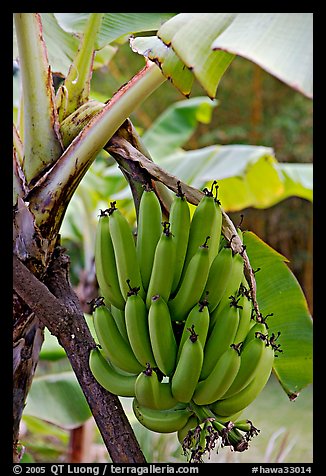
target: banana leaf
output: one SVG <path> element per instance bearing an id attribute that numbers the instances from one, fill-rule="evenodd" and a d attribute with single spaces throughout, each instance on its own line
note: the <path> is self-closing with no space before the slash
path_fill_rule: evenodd
<path id="1" fill-rule="evenodd" d="M 34 378 L 32 386 L 27 398 L 27 402 L 24 411 L 24 415 L 30 415 L 54 424 L 62 428 L 70 430 L 79 427 L 91 417 L 91 412 L 74 373 L 71 371 L 54 374 L 50 374 L 43 376 Z"/>
<path id="2" fill-rule="evenodd" d="M 175 52 L 180 59 L 193 73 L 196 78 L 203 87 L 209 97 L 215 97 L 217 88 L 223 74 L 237 55 L 242 56 L 257 64 L 271 74 L 308 97 L 312 99 L 313 77 L 312 71 L 313 43 L 312 39 L 313 25 L 313 13 L 181 13 L 164 23 L 157 33 L 158 37 Z"/>
<path id="3" fill-rule="evenodd" d="M 289 267 L 287 259 L 269 246 L 253 233 L 246 231 L 244 235 L 244 242 L 251 265 L 254 270 L 260 268 L 255 274 L 257 289 L 257 299 L 261 313 L 264 317 L 269 314 L 273 314 L 266 319 L 269 335 L 274 333 L 276 337 L 279 331 L 280 335 L 276 342 L 280 347 L 280 352 L 277 351 L 273 371 L 290 400 L 294 400 L 305 387 L 312 383 L 313 371 L 313 321 L 302 288 Z"/>
<path id="4" fill-rule="evenodd" d="M 219 185 L 219 198 L 225 211 L 238 211 L 251 206 L 258 208 L 267 208 L 281 201 L 290 196 L 296 196 L 313 201 L 313 164 L 292 164 L 279 163 L 276 159 L 272 148 L 262 146 L 242 145 L 215 145 L 193 150 L 179 150 L 167 156 L 154 159 L 159 165 L 188 184 L 201 189 L 213 180 L 217 180 Z"/>

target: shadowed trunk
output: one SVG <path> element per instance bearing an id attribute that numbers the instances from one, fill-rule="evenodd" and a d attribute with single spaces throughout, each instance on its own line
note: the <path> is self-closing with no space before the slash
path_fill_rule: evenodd
<path id="1" fill-rule="evenodd" d="M 113 462 L 126 463 L 144 463 L 145 460 L 118 397 L 111 394 L 98 384 L 91 372 L 88 363 L 90 350 L 96 346 L 85 321 L 84 316 L 77 297 L 72 289 L 69 280 L 69 258 L 64 253 L 62 248 L 57 247 L 42 283 L 15 255 L 13 260 L 14 282 L 14 290 L 21 299 L 16 299 L 16 304 L 24 302 L 38 319 L 30 317 L 30 325 L 25 326 L 22 336 L 15 342 L 16 346 L 17 366 L 14 376 L 15 385 L 14 407 L 15 422 L 14 445 L 14 460 L 19 461 L 21 454 L 18 446 L 19 432 L 19 425 L 26 397 L 34 374 L 39 352 L 43 338 L 41 330 L 44 324 L 58 340 L 65 350 L 72 367 L 84 393 L 100 432 Z"/>

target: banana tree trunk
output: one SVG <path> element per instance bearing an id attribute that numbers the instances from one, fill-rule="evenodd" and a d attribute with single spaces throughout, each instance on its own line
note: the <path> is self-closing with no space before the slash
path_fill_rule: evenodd
<path id="1" fill-rule="evenodd" d="M 64 253 L 62 248 L 56 247 L 52 258 L 41 280 L 14 254 L 13 262 L 14 310 L 17 317 L 15 322 L 14 367 L 14 423 L 13 456 L 14 462 L 19 462 L 23 452 L 19 444 L 19 426 L 25 402 L 35 371 L 41 346 L 43 341 L 43 329 L 45 325 L 64 348 L 71 365 L 80 384 L 113 463 L 142 463 L 146 462 L 129 422 L 117 397 L 111 394 L 98 384 L 90 371 L 88 362 L 90 350 L 96 346 L 88 328 L 78 299 L 69 282 L 69 258 Z"/>
<path id="2" fill-rule="evenodd" d="M 19 463 L 23 453 L 23 449 L 19 443 L 19 429 L 23 411 L 27 395 L 31 386 L 34 375 L 39 358 L 39 353 L 44 339 L 43 332 L 44 326 L 34 314 L 19 297 L 15 292 L 14 294 L 13 304 L 14 326 L 13 353 L 13 463 Z"/>

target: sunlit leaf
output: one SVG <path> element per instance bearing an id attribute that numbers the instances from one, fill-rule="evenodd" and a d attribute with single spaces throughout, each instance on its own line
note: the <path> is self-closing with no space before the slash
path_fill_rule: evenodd
<path id="1" fill-rule="evenodd" d="M 165 23 L 158 31 L 159 38 L 172 47 L 175 52 L 185 64 L 189 68 L 211 98 L 215 97 L 217 87 L 221 78 L 236 55 L 223 51 L 215 52 L 210 48 L 216 37 L 228 26 L 236 14 L 232 13 L 225 13 L 221 14 L 211 13 L 183 13 Z M 182 14 L 181 26 L 179 20 Z"/>
<path id="2" fill-rule="evenodd" d="M 242 56 L 259 65 L 268 72 L 308 97 L 312 97 L 312 13 L 180 13 L 164 23 L 156 34 L 167 46 L 173 50 L 186 67 L 190 68 L 196 78 L 203 87 L 209 97 L 215 97 L 218 84 L 228 67 L 236 56 Z M 173 83 L 173 70 L 170 74 Z M 178 87 L 182 91 L 182 83 Z"/>
<path id="3" fill-rule="evenodd" d="M 295 398 L 303 388 L 312 383 L 313 329 L 312 320 L 304 294 L 296 278 L 286 263 L 286 259 L 251 232 L 244 232 L 244 243 L 253 269 L 261 268 L 255 275 L 257 287 L 257 298 L 260 310 L 263 316 L 273 313 L 267 320 L 269 334 L 281 332 L 276 343 L 281 345 L 282 352 L 277 352 L 278 357 L 275 358 L 274 371 L 283 388 L 290 398 Z"/>
<path id="4" fill-rule="evenodd" d="M 307 96 L 311 98 L 313 93 L 313 13 L 238 13 L 228 28 L 217 37 L 212 46 L 214 50 L 219 49 L 242 56 L 256 63 L 268 72 L 283 81 L 291 87 L 298 90 Z"/>
<path id="5" fill-rule="evenodd" d="M 157 37 L 136 37 L 129 42 L 133 50 L 151 60 L 155 61 L 160 67 L 163 73 L 182 94 L 186 96 L 190 96 L 191 89 L 193 84 L 194 78 L 192 73 L 185 65 L 175 53 L 172 48 L 166 45 Z"/>
<path id="6" fill-rule="evenodd" d="M 279 172 L 283 175 L 285 184 L 285 197 L 297 194 L 300 188 L 300 195 L 301 197 L 311 201 L 313 200 L 313 192 L 312 188 L 313 178 L 313 164 L 297 163 L 279 163 L 277 166 Z"/>
<path id="7" fill-rule="evenodd" d="M 169 155 L 155 160 L 164 168 L 175 175 L 188 184 L 201 189 L 213 180 L 217 180 L 219 185 L 219 198 L 225 211 L 237 211 L 252 206 L 258 208 L 264 208 L 269 207 L 290 196 L 298 196 L 312 201 L 313 182 L 312 177 L 312 164 L 301 164 L 305 167 L 297 167 L 298 164 L 279 164 L 274 155 L 273 149 L 261 146 L 239 145 L 232 145 L 224 146 L 216 145 L 188 151 L 181 150 Z"/>

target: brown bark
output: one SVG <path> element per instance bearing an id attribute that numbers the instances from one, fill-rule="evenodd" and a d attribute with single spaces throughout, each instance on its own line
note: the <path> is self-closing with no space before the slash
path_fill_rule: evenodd
<path id="1" fill-rule="evenodd" d="M 15 330 L 13 350 L 13 370 L 14 374 L 13 383 L 13 462 L 18 463 L 22 455 L 21 449 L 19 447 L 19 429 L 26 398 L 32 383 L 38 361 L 40 351 L 43 341 L 43 327 L 39 321 L 21 301 L 17 295 L 14 295 L 14 319 L 19 311 L 21 316 L 23 313 L 23 308 L 28 316 L 24 322 L 18 318 Z"/>
<path id="2" fill-rule="evenodd" d="M 28 306 L 34 314 L 58 339 L 59 343 L 64 347 L 73 369 L 84 393 L 103 439 L 113 462 L 126 463 L 144 463 L 145 459 L 141 451 L 118 397 L 111 394 L 98 384 L 90 371 L 88 362 L 90 350 L 96 345 L 86 323 L 78 300 L 69 283 L 69 259 L 63 252 L 62 248 L 56 248 L 54 258 L 50 264 L 44 282 L 40 282 L 36 276 L 14 255 L 13 266 L 13 278 L 14 289 L 17 294 Z"/>

